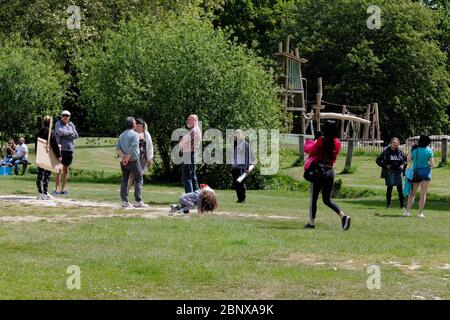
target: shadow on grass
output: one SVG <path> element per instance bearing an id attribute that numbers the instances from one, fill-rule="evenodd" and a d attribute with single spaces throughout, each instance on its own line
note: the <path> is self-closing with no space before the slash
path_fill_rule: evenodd
<path id="1" fill-rule="evenodd" d="M 297 220 L 283 221 L 279 221 L 273 222 L 265 220 L 263 221 L 258 221 L 258 228 L 262 229 L 266 229 L 287 230 L 307 230 L 302 228 L 307 223 L 301 223 L 300 218 Z"/>
<path id="2" fill-rule="evenodd" d="M 399 213 L 395 214 L 385 214 L 375 213 L 374 216 L 384 218 L 399 218 L 403 219 L 406 218 L 402 216 L 402 212 L 400 210 Z"/>
<path id="3" fill-rule="evenodd" d="M 349 203 L 366 207 L 367 208 L 382 208 L 386 210 L 386 200 L 366 199 L 347 199 L 346 202 Z M 431 199 L 426 201 L 425 210 L 429 210 L 444 211 L 450 212 L 449 208 L 450 204 L 449 202 Z M 418 197 L 416 197 L 412 210 L 418 209 Z M 397 210 L 396 208 L 392 208 L 388 210 Z M 397 208 L 400 213 L 401 212 L 401 208 Z M 382 215 L 384 216 L 390 216 L 389 215 Z M 405 202 L 406 204 L 406 197 Z M 393 201 L 394 203 L 394 198 Z"/>

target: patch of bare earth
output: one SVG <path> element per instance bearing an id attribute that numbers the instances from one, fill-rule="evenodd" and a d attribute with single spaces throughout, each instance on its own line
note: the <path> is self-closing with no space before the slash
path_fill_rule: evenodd
<path id="1" fill-rule="evenodd" d="M 402 271 L 406 273 L 412 273 L 425 267 L 413 261 L 411 264 L 405 264 L 395 261 L 387 261 L 368 263 L 360 260 L 344 259 L 338 259 L 332 258 L 332 260 L 328 259 L 322 259 L 315 255 L 296 252 L 292 252 L 284 256 L 271 258 L 275 260 L 293 264 L 297 264 L 311 266 L 319 266 L 330 267 L 336 270 L 340 269 L 349 270 L 365 270 L 371 265 L 378 265 L 382 268 L 387 266 L 399 268 Z M 429 265 L 425 266 L 433 269 L 450 270 L 450 264 L 445 264 L 443 265 Z"/>
<path id="2" fill-rule="evenodd" d="M 163 217 L 187 218 L 191 215 L 177 214 L 170 213 L 168 207 L 149 206 L 145 208 L 121 208 L 121 206 L 113 203 L 78 200 L 63 198 L 55 198 L 51 200 L 37 200 L 34 196 L 11 195 L 1 195 L 0 202 L 12 204 L 15 206 L 20 205 L 55 208 L 89 208 L 93 209 L 91 214 L 67 215 L 42 216 L 28 215 L 0 216 L 0 222 L 14 222 L 18 223 L 29 222 L 77 222 L 85 219 L 106 218 L 136 218 L 153 219 Z M 243 218 L 287 219 L 288 220 L 296 219 L 295 217 L 277 216 L 268 216 L 253 214 L 248 214 L 232 212 L 215 212 L 214 215 L 221 216 Z M 112 213 L 104 213 L 105 210 L 97 210 L 99 209 L 106 209 Z"/>

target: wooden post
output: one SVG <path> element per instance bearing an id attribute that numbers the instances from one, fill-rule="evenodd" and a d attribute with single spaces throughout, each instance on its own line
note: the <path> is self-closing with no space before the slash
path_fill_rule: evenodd
<path id="1" fill-rule="evenodd" d="M 313 107 L 315 110 L 314 114 L 316 122 L 316 130 L 320 131 L 320 110 L 325 108 L 325 107 L 322 103 L 323 90 L 322 89 L 322 80 L 321 76 L 318 80 L 318 92 L 316 95 L 316 103 Z"/>
<path id="2" fill-rule="evenodd" d="M 303 166 L 305 157 L 304 152 L 304 148 L 305 138 L 303 134 L 302 133 L 299 137 L 299 156 L 300 162 Z"/>
<path id="3" fill-rule="evenodd" d="M 289 51 L 290 43 L 290 37 L 292 36 L 288 35 L 287 35 L 286 39 L 285 50 L 286 53 L 289 53 L 290 49 Z"/>
<path id="4" fill-rule="evenodd" d="M 379 146 L 380 144 L 380 142 L 379 142 L 381 138 L 379 120 L 379 114 L 378 103 L 374 103 L 374 116 L 373 123 L 375 128 L 376 126 L 376 137 L 377 141 L 376 145 Z"/>
<path id="5" fill-rule="evenodd" d="M 340 136 L 341 141 L 343 139 L 344 139 L 345 124 L 345 120 L 343 118 L 341 121 Z M 342 110 L 342 114 L 344 114 L 345 116 L 346 110 L 346 105 L 343 105 Z"/>
<path id="6" fill-rule="evenodd" d="M 305 114 L 306 110 L 305 99 L 305 95 L 303 85 L 301 68 L 301 64 L 299 61 L 297 65 L 298 67 L 298 73 L 300 80 L 300 90 L 301 88 L 300 97 L 300 118 L 301 134 L 306 134 L 306 129 Z M 299 59 L 300 59 L 300 55 L 299 50 L 298 48 L 295 48 L 295 56 Z M 301 151 L 300 150 L 301 159 L 303 155 L 303 151 L 304 139 L 303 140 L 303 145 L 300 145 L 299 147 Z"/>
<path id="7" fill-rule="evenodd" d="M 365 140 L 369 140 L 369 136 L 370 124 L 365 124 L 364 127 L 364 134 L 363 139 Z M 369 121 L 370 121 L 371 107 L 370 103 L 368 106 L 367 106 L 365 119 Z"/>
<path id="8" fill-rule="evenodd" d="M 441 161 L 440 165 L 442 165 L 442 166 L 447 164 L 447 160 L 448 146 L 448 139 L 446 138 L 442 138 L 441 141 Z"/>
<path id="9" fill-rule="evenodd" d="M 284 104 L 287 110 L 288 106 L 288 98 L 289 92 L 288 94 L 289 87 L 290 67 L 290 61 L 288 57 L 283 58 L 285 59 L 284 70 L 285 70 L 284 74 L 285 78 L 285 91 Z M 289 53 L 290 40 L 290 36 L 289 34 L 286 38 L 285 51 L 287 53 Z"/>
<path id="10" fill-rule="evenodd" d="M 282 42 L 279 42 L 278 47 L 278 52 L 280 55 L 283 51 L 283 46 Z"/>
<path id="11" fill-rule="evenodd" d="M 345 171 L 349 171 L 351 168 L 352 159 L 353 155 L 354 147 L 354 140 L 348 140 L 348 144 L 346 157 L 345 166 Z"/>

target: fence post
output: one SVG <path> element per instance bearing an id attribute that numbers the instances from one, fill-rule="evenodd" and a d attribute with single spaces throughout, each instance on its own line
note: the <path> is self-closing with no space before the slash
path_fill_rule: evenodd
<path id="1" fill-rule="evenodd" d="M 448 143 L 448 139 L 446 138 L 442 138 L 441 141 L 441 161 L 440 166 L 445 166 L 447 163 L 447 154 L 448 150 L 447 149 Z"/>
<path id="2" fill-rule="evenodd" d="M 299 156 L 300 162 L 303 166 L 304 162 L 304 158 L 305 158 L 304 154 L 304 150 L 305 136 L 304 135 L 300 135 L 299 138 Z"/>
<path id="3" fill-rule="evenodd" d="M 354 148 L 354 140 L 349 140 L 348 143 L 346 158 L 344 171 L 350 171 Z"/>

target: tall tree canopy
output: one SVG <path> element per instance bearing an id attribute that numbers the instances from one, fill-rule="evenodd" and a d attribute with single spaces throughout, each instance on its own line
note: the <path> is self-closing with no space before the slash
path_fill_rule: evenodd
<path id="1" fill-rule="evenodd" d="M 185 127 L 187 116 L 192 113 L 199 114 L 204 129 L 215 128 L 223 131 L 239 127 L 264 128 L 276 128 L 280 127 L 281 109 L 273 79 L 262 67 L 261 60 L 250 51 L 231 42 L 221 30 L 215 30 L 210 22 L 189 17 L 173 18 L 162 21 L 156 21 L 149 19 L 141 19 L 122 25 L 119 31 L 109 33 L 103 46 L 82 64 L 82 97 L 96 123 L 102 123 L 101 128 L 117 134 L 123 127 L 123 119 L 128 115 L 141 116 L 147 120 L 160 152 L 166 173 L 170 173 L 172 169 L 170 161 L 171 135 L 174 129 Z"/>
<path id="2" fill-rule="evenodd" d="M 9 38 L 0 38 L 0 130 L 3 134 L 3 138 L 19 134 L 33 134 L 40 122 L 39 119 L 44 115 L 54 115 L 58 114 L 65 89 L 64 85 L 66 78 L 60 66 L 54 62 L 47 52 L 43 49 L 39 42 L 35 42 L 27 46 L 17 35 Z"/>

